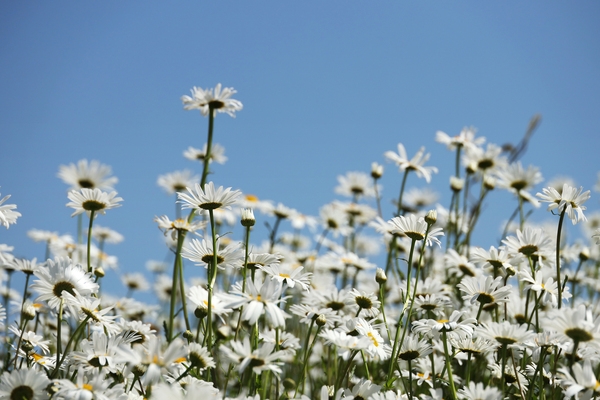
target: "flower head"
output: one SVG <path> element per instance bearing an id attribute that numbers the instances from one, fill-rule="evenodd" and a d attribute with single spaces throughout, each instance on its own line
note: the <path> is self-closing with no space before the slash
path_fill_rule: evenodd
<path id="1" fill-rule="evenodd" d="M 66 184 L 71 185 L 70 189 L 75 190 L 84 188 L 91 189 L 97 188 L 104 190 L 111 190 L 118 181 L 117 177 L 111 177 L 112 171 L 110 166 L 102 164 L 99 161 L 93 160 L 89 162 L 85 159 L 78 161 L 77 165 L 72 163 L 67 166 L 61 165 L 59 169 L 58 177 L 62 179 Z"/>
<path id="2" fill-rule="evenodd" d="M 224 188 L 221 186 L 215 189 L 213 182 L 209 182 L 202 187 L 198 184 L 195 185 L 193 189 L 187 188 L 188 193 L 178 193 L 179 202 L 182 203 L 182 208 L 186 208 L 208 210 L 213 210 L 219 208 L 229 208 L 236 203 L 241 194 L 241 192 L 237 190 L 231 190 L 231 188 Z"/>
<path id="3" fill-rule="evenodd" d="M 71 216 L 74 216 L 86 212 L 89 214 L 92 212 L 104 214 L 106 210 L 122 206 L 118 203 L 124 200 L 120 197 L 116 197 L 117 193 L 113 191 L 109 193 L 104 192 L 97 188 L 93 189 L 88 189 L 84 188 L 77 191 L 74 190 L 68 193 L 68 197 L 71 201 L 66 205 L 76 210 Z"/>
<path id="4" fill-rule="evenodd" d="M 186 170 L 177 171 L 159 176 L 157 182 L 158 185 L 169 194 L 172 194 L 183 191 L 187 188 L 192 186 L 201 180 L 198 175 L 194 175 L 190 170 L 184 169 Z"/>
<path id="5" fill-rule="evenodd" d="M 546 202 L 550 203 L 547 209 L 549 211 L 556 209 L 560 213 L 565 212 L 569 217 L 574 225 L 580 221 L 586 221 L 586 218 L 583 212 L 587 208 L 583 205 L 590 197 L 590 191 L 583 192 L 583 188 L 581 187 L 577 189 L 564 183 L 562 191 L 560 194 L 554 187 L 543 188 L 543 193 L 536 193 L 542 202 Z"/>
<path id="6" fill-rule="evenodd" d="M 15 224 L 17 219 L 21 214 L 15 210 L 17 206 L 14 204 L 7 204 L 3 205 L 4 202 L 10 198 L 10 194 L 0 200 L 0 224 L 5 226 L 8 230 L 10 224 Z"/>
<path id="7" fill-rule="evenodd" d="M 431 174 L 439 172 L 436 167 L 425 167 L 424 165 L 429 159 L 430 155 L 429 153 L 425 154 L 425 148 L 421 147 L 415 156 L 409 160 L 405 149 L 403 145 L 399 142 L 398 147 L 398 153 L 394 153 L 393 151 L 387 151 L 384 155 L 388 161 L 396 163 L 401 171 L 410 170 L 414 170 L 419 177 L 423 177 L 429 183 L 431 179 Z"/>
<path id="8" fill-rule="evenodd" d="M 411 213 L 408 217 L 402 216 L 392 218 L 389 222 L 393 227 L 391 231 L 391 234 L 404 235 L 410 238 L 410 239 L 418 241 L 426 239 L 426 244 L 430 246 L 435 243 L 441 246 L 441 241 L 436 237 L 444 235 L 441 228 L 428 229 L 429 226 L 423 217 L 418 217 Z"/>
<path id="9" fill-rule="evenodd" d="M 205 89 L 194 87 L 191 90 L 192 96 L 183 95 L 181 99 L 184 105 L 185 110 L 199 109 L 203 116 L 207 116 L 211 110 L 221 113 L 224 112 L 235 118 L 235 112 L 240 110 L 244 107 L 241 102 L 230 97 L 237 92 L 232 88 L 222 88 L 220 83 L 213 89 Z"/>

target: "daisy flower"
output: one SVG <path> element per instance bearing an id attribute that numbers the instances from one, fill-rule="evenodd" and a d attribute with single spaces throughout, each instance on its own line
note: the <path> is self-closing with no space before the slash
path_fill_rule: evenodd
<path id="1" fill-rule="evenodd" d="M 433 349 L 432 345 L 425 339 L 419 339 L 417 335 L 408 334 L 404 339 L 398 352 L 398 359 L 405 361 L 410 361 L 427 356 L 432 353 Z"/>
<path id="2" fill-rule="evenodd" d="M 70 216 L 74 216 L 86 212 L 89 214 L 92 212 L 104 214 L 106 210 L 122 206 L 118 203 L 124 200 L 120 197 L 116 197 L 117 193 L 113 191 L 109 193 L 104 192 L 97 188 L 91 189 L 84 188 L 77 191 L 74 190 L 68 193 L 68 197 L 72 202 L 67 203 L 67 207 L 75 208 L 75 212 Z"/>
<path id="3" fill-rule="evenodd" d="M 73 315 L 78 316 L 80 321 L 87 319 L 90 324 L 100 328 L 109 334 L 113 335 L 119 332 L 120 328 L 115 322 L 116 316 L 107 314 L 112 313 L 113 306 L 100 308 L 101 299 L 79 295 L 76 289 L 72 289 L 75 295 L 73 295 L 67 291 L 62 295 Z"/>
<path id="4" fill-rule="evenodd" d="M 143 274 L 139 273 L 126 273 L 121 276 L 121 280 L 124 285 L 131 291 L 147 291 L 150 287 L 150 285 Z"/>
<path id="5" fill-rule="evenodd" d="M 286 284 L 288 287 L 293 288 L 297 284 L 304 290 L 308 290 L 312 273 L 308 272 L 302 272 L 304 268 L 303 266 L 295 266 L 290 263 L 285 263 L 281 264 L 277 263 L 266 266 L 259 266 L 259 268 L 274 279 Z"/>
<path id="6" fill-rule="evenodd" d="M 398 147 L 398 153 L 394 153 L 393 151 L 388 151 L 384 153 L 385 158 L 389 161 L 397 164 L 400 170 L 400 171 L 411 170 L 415 171 L 418 177 L 424 177 L 428 184 L 431 179 L 431 174 L 439 172 L 436 167 L 425 167 L 424 164 L 431 158 L 429 153 L 425 154 L 425 148 L 421 147 L 414 157 L 409 160 L 405 149 L 403 145 L 399 142 Z"/>
<path id="7" fill-rule="evenodd" d="M 594 317 L 591 310 L 581 303 L 575 308 L 565 308 L 558 310 L 554 310 L 545 320 L 545 328 L 555 330 L 562 342 L 586 343 L 588 342 L 596 346 L 600 345 L 600 317 Z"/>
<path id="8" fill-rule="evenodd" d="M 208 268 L 208 264 L 213 262 L 214 258 L 213 245 L 202 238 L 202 241 L 193 238 L 192 241 L 185 244 L 182 249 L 181 255 L 200 266 Z M 221 269 L 232 268 L 239 269 L 243 267 L 244 252 L 243 251 L 240 243 L 231 243 L 221 250 L 219 243 L 222 237 L 218 237 L 217 242 L 217 267 Z"/>
<path id="9" fill-rule="evenodd" d="M 583 186 L 578 189 L 567 184 L 564 184 L 561 193 L 551 187 L 542 189 L 542 193 L 536 193 L 542 202 L 546 202 L 550 203 L 547 209 L 549 211 L 556 209 L 558 213 L 562 213 L 564 211 L 569 217 L 574 225 L 580 221 L 586 221 L 586 218 L 583 212 L 587 208 L 583 205 L 590 197 L 590 191 L 583 192 Z"/>
<path id="10" fill-rule="evenodd" d="M 335 189 L 335 193 L 349 197 L 357 197 L 361 196 L 370 197 L 375 197 L 375 191 L 371 177 L 365 173 L 361 172 L 349 172 L 344 176 L 338 176 L 338 185 Z"/>
<path id="11" fill-rule="evenodd" d="M 512 192 L 518 196 L 531 203 L 534 207 L 539 207 L 539 201 L 527 191 L 543 181 L 543 178 L 539 168 L 532 166 L 528 166 L 526 170 L 519 161 L 500 168 L 496 171 L 497 186 Z"/>
<path id="12" fill-rule="evenodd" d="M 121 234 L 109 228 L 101 226 L 95 225 L 91 236 L 98 241 L 104 243 L 117 244 L 123 242 L 124 238 Z"/>
<path id="13" fill-rule="evenodd" d="M 17 206 L 14 204 L 2 204 L 12 196 L 8 195 L 0 200 L 0 224 L 5 226 L 8 230 L 10 224 L 15 224 L 17 219 L 21 214 L 15 210 Z"/>
<path id="14" fill-rule="evenodd" d="M 493 305 L 508 302 L 508 299 L 511 293 L 512 287 L 509 285 L 503 286 L 503 277 L 498 277 L 495 279 L 491 276 L 483 276 L 479 277 L 465 277 L 457 286 L 463 294 L 462 299 L 473 305 L 476 301 L 483 305 Z"/>
<path id="15" fill-rule="evenodd" d="M 71 185 L 70 190 L 76 190 L 84 188 L 91 189 L 97 188 L 104 190 L 111 190 L 118 181 L 117 177 L 111 177 L 112 171 L 110 166 L 102 164 L 99 161 L 93 160 L 89 162 L 85 159 L 78 161 L 77 165 L 72 163 L 67 166 L 63 165 L 59 167 L 58 177 L 62 179 L 64 183 Z"/>
<path id="16" fill-rule="evenodd" d="M 208 313 L 208 291 L 199 285 L 191 287 L 186 295 L 187 297 L 195 308 L 194 315 L 198 318 L 204 318 Z M 222 316 L 232 311 L 231 309 L 226 307 L 227 302 L 220 293 L 215 293 L 212 298 L 211 305 L 213 315 L 217 315 L 223 320 Z"/>
<path id="17" fill-rule="evenodd" d="M 480 171 L 484 173 L 492 172 L 507 163 L 506 158 L 501 156 L 502 148 L 490 142 L 485 149 L 478 147 L 466 147 L 466 152 L 463 161 L 465 165 L 467 165 L 468 170 L 475 172 Z"/>
<path id="18" fill-rule="evenodd" d="M 176 240 L 178 232 L 194 232 L 198 230 L 202 229 L 206 226 L 206 222 L 204 221 L 189 222 L 187 219 L 180 218 L 172 221 L 165 215 L 159 217 L 155 216 L 154 220 L 158 225 L 159 229 L 160 229 L 164 232 L 165 236 L 170 232 L 172 240 Z"/>
<path id="19" fill-rule="evenodd" d="M 441 246 L 441 243 L 437 236 L 443 236 L 442 228 L 432 228 L 427 231 L 429 226 L 423 217 L 418 217 L 414 214 L 409 214 L 408 217 L 402 216 L 392 218 L 389 223 L 393 226 L 391 232 L 393 234 L 404 235 L 415 241 L 424 240 L 427 232 L 426 245 L 431 246 L 433 242 Z"/>
<path id="20" fill-rule="evenodd" d="M 243 342 L 233 341 L 230 343 L 231 349 L 225 346 L 221 347 L 222 351 L 229 360 L 236 365 L 236 369 L 241 373 L 250 367 L 255 374 L 259 375 L 264 371 L 270 371 L 278 375 L 282 373 L 280 366 L 283 363 L 275 361 L 285 356 L 289 353 L 283 350 L 272 352 L 275 347 L 275 343 L 264 343 L 256 350 L 252 351 L 250 344 L 249 338 L 245 337 Z"/>
<path id="21" fill-rule="evenodd" d="M 362 377 L 361 380 L 355 384 L 352 390 L 346 388 L 344 395 L 345 398 L 356 399 L 368 399 L 372 396 L 380 392 L 381 386 L 373 384 L 370 380 L 366 380 Z"/>
<path id="22" fill-rule="evenodd" d="M 564 394 L 566 398 L 574 397 L 578 399 L 588 399 L 595 398 L 600 395 L 600 382 L 596 377 L 594 370 L 590 361 L 586 360 L 582 365 L 579 363 L 574 364 L 571 369 L 564 367 L 560 369 L 560 374 L 562 375 L 559 379 L 560 384 L 564 389 Z"/>
<path id="23" fill-rule="evenodd" d="M 447 332 L 459 331 L 465 334 L 472 334 L 472 333 L 477 322 L 475 318 L 462 318 L 466 312 L 462 311 L 454 310 L 450 317 L 438 320 L 428 319 L 417 320 L 413 322 L 412 331 L 415 333 L 424 334 L 430 337 L 437 338 L 440 332 L 444 331 Z"/>
<path id="24" fill-rule="evenodd" d="M 349 293 L 348 305 L 354 305 L 358 306 L 360 312 L 365 316 L 370 317 L 374 317 L 378 316 L 380 312 L 379 308 L 381 304 L 376 294 L 357 290 L 358 289 L 354 288 Z"/>
<path id="25" fill-rule="evenodd" d="M 194 175 L 192 171 L 185 169 L 186 170 L 176 171 L 162 175 L 159 175 L 157 182 L 158 186 L 162 188 L 166 193 L 171 195 L 179 192 L 183 192 L 186 188 L 191 187 L 201 181 L 199 175 Z"/>
<path id="26" fill-rule="evenodd" d="M 193 189 L 187 188 L 187 193 L 178 193 L 178 202 L 182 204 L 182 208 L 187 208 L 199 210 L 213 210 L 219 208 L 229 208 L 236 203 L 241 194 L 241 192 L 237 190 L 231 190 L 231 188 L 224 188 L 221 186 L 216 189 L 212 181 L 202 187 L 196 183 Z"/>
<path id="27" fill-rule="evenodd" d="M 45 265 L 41 267 L 35 272 L 35 276 L 39 279 L 32 283 L 31 288 L 40 294 L 35 301 L 47 301 L 49 306 L 54 309 L 58 309 L 60 305 L 61 301 L 65 300 L 64 293 L 70 293 L 73 297 L 77 293 L 83 296 L 87 296 L 97 292 L 98 286 L 91 274 L 84 271 L 81 265 L 74 265 L 70 259 L 57 257 L 53 260 L 48 260 Z"/>
<path id="28" fill-rule="evenodd" d="M 232 88 L 222 88 L 220 83 L 213 89 L 205 89 L 194 87 L 191 89 L 192 97 L 185 95 L 181 97 L 185 110 L 199 109 L 203 116 L 207 116 L 210 110 L 222 113 L 224 112 L 235 118 L 235 112 L 240 110 L 244 107 L 240 101 L 231 98 L 231 96 L 238 92 Z"/>
<path id="29" fill-rule="evenodd" d="M 210 368 L 215 368 L 216 364 L 212 356 L 208 352 L 207 348 L 197 343 L 191 342 L 188 346 L 188 359 L 192 366 L 196 367 L 201 371 Z"/>
<path id="30" fill-rule="evenodd" d="M 475 138 L 476 130 L 474 127 L 464 127 L 458 135 L 451 137 L 447 134 L 445 132 L 439 131 L 436 132 L 436 142 L 446 145 L 451 150 L 455 148 L 464 147 L 478 147 L 484 144 L 486 139 L 485 137 L 481 137 Z"/>
<path id="31" fill-rule="evenodd" d="M 513 348 L 522 349 L 527 342 L 533 340 L 535 333 L 532 331 L 527 329 L 527 325 L 522 325 L 512 324 L 508 321 L 504 321 L 500 323 L 496 322 L 485 323 L 478 326 L 476 329 L 477 336 L 486 339 L 495 341 L 501 345 L 505 345 L 509 348 Z"/>
<path id="32" fill-rule="evenodd" d="M 480 265 L 482 269 L 490 269 L 494 271 L 498 270 L 507 271 L 514 271 L 514 267 L 509 261 L 510 259 L 505 249 L 498 249 L 493 246 L 490 246 L 489 251 L 479 247 L 472 248 L 470 254 L 471 261 Z"/>
<path id="33" fill-rule="evenodd" d="M 318 335 L 325 340 L 325 344 L 331 344 L 337 347 L 338 355 L 345 360 L 349 359 L 353 352 L 367 349 L 372 343 L 368 337 L 364 336 L 352 336 L 342 331 L 338 330 L 325 329 Z"/>
<path id="34" fill-rule="evenodd" d="M 469 384 L 465 387 L 460 388 L 457 392 L 457 396 L 461 399 L 470 400 L 496 400 L 504 397 L 502 394 L 497 388 L 493 387 L 488 387 L 484 386 L 482 382 L 469 382 Z"/>
<path id="35" fill-rule="evenodd" d="M 42 400 L 48 398 L 47 387 L 51 382 L 47 377 L 45 372 L 40 372 L 33 369 L 23 369 L 19 370 L 14 370 L 10 372 L 4 372 L 0 380 L 0 399 L 12 400 L 13 399 Z"/>
<path id="36" fill-rule="evenodd" d="M 204 144 L 203 149 L 198 149 L 190 146 L 183 154 L 185 158 L 194 161 L 198 161 L 203 162 L 206 157 L 207 149 L 207 144 Z M 220 164 L 224 164 L 228 159 L 225 155 L 225 148 L 219 144 L 214 143 L 216 144 L 212 144 L 209 163 L 213 161 Z"/>
<path id="37" fill-rule="evenodd" d="M 286 298 L 281 298 L 282 288 L 282 284 L 276 280 L 272 279 L 268 279 L 260 285 L 252 280 L 247 281 L 246 291 L 244 292 L 239 282 L 234 285 L 231 292 L 232 296 L 232 301 L 226 307 L 235 309 L 243 306 L 242 319 L 252 325 L 265 313 L 268 321 L 272 327 L 285 327 L 285 319 L 290 316 L 278 306 L 279 304 L 286 301 Z"/>
<path id="38" fill-rule="evenodd" d="M 366 349 L 366 352 L 372 357 L 378 360 L 385 360 L 391 357 L 392 349 L 390 345 L 385 343 L 383 338 L 378 330 L 373 327 L 370 322 L 362 318 L 357 318 L 351 322 L 356 332 L 360 335 L 369 339 L 370 343 Z"/>
<path id="39" fill-rule="evenodd" d="M 543 265 L 543 261 L 551 259 L 554 254 L 554 247 L 550 238 L 545 234 L 543 230 L 529 227 L 525 227 L 523 231 L 516 229 L 517 237 L 510 236 L 501 241 L 505 246 L 504 248 L 511 257 L 532 257 L 541 265 Z"/>

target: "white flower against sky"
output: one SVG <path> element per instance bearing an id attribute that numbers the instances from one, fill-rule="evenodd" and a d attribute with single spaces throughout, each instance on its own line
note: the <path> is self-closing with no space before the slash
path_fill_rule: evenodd
<path id="1" fill-rule="evenodd" d="M 477 302 L 482 305 L 506 303 L 511 293 L 512 287 L 509 285 L 504 285 L 502 277 L 493 278 L 492 276 L 470 277 L 468 276 L 463 278 L 461 282 L 457 286 L 463 294 L 462 298 L 466 302 L 473 304 Z"/>
<path id="2" fill-rule="evenodd" d="M 486 137 L 481 137 L 475 138 L 476 130 L 474 127 L 464 127 L 458 135 L 451 137 L 443 131 L 437 131 L 436 134 L 435 140 L 439 143 L 446 145 L 450 150 L 460 147 L 478 147 L 484 144 L 486 140 Z"/>
<path id="3" fill-rule="evenodd" d="M 15 210 L 17 206 L 14 204 L 3 204 L 12 196 L 7 195 L 0 200 L 0 224 L 5 226 L 8 230 L 10 224 L 15 224 L 17 219 L 21 214 Z"/>
<path id="4" fill-rule="evenodd" d="M 588 359 L 582 363 L 575 363 L 571 369 L 564 367 L 560 368 L 559 384 L 563 387 L 565 397 L 570 398 L 575 397 L 576 399 L 587 400 L 600 396 L 600 382 L 597 378 L 591 363 Z"/>
<path id="5" fill-rule="evenodd" d="M 198 183 L 192 188 L 187 188 L 187 193 L 178 193 L 178 202 L 182 204 L 182 208 L 196 209 L 199 210 L 213 210 L 219 208 L 229 208 L 236 203 L 241 196 L 241 192 L 237 190 L 231 190 L 231 188 L 224 188 L 221 186 L 215 189 L 213 182 L 209 182 L 202 187 Z"/>
<path id="6" fill-rule="evenodd" d="M 533 339 L 535 333 L 527 328 L 527 325 L 523 324 L 524 325 L 513 324 L 508 321 L 484 323 L 476 327 L 476 333 L 479 337 L 497 342 L 500 345 L 505 345 L 509 348 L 514 348 L 521 349 Z"/>
<path id="7" fill-rule="evenodd" d="M 208 264 L 213 262 L 214 258 L 213 246 L 212 243 L 205 240 L 192 239 L 191 241 L 184 244 L 181 254 L 184 257 L 195 263 L 195 265 L 208 267 Z M 221 240 L 221 236 L 217 240 L 217 267 L 221 269 L 230 268 L 241 269 L 243 266 L 244 253 L 239 242 L 234 242 L 229 244 L 224 248 L 220 248 L 219 243 Z"/>
<path id="8" fill-rule="evenodd" d="M 92 237 L 98 241 L 106 243 L 115 244 L 121 243 L 125 239 L 122 235 L 116 231 L 106 227 L 95 225 L 92 233 Z"/>
<path id="9" fill-rule="evenodd" d="M 207 116 L 210 109 L 220 113 L 224 112 L 235 118 L 235 112 L 240 110 L 244 107 L 240 101 L 230 98 L 237 92 L 232 88 L 223 88 L 219 82 L 214 89 L 205 89 L 194 87 L 191 90 L 192 96 L 183 95 L 181 99 L 184 105 L 185 110 L 199 109 L 203 116 Z"/>
<path id="10" fill-rule="evenodd" d="M 196 184 L 200 182 L 200 178 L 198 175 L 194 175 L 192 171 L 185 169 L 186 170 L 176 171 L 170 173 L 159 175 L 157 182 L 158 186 L 162 188 L 167 194 L 174 194 L 180 192 L 182 192 L 188 188 L 192 187 Z"/>
<path id="11" fill-rule="evenodd" d="M 112 171 L 111 167 L 100 163 L 99 161 L 93 160 L 89 162 L 85 159 L 81 159 L 77 164 L 61 165 L 59 169 L 58 177 L 62 179 L 64 183 L 70 185 L 70 190 L 77 190 L 83 188 L 92 189 L 97 188 L 103 190 L 112 190 L 114 185 L 119 181 L 116 177 L 111 177 Z"/>
<path id="12" fill-rule="evenodd" d="M 539 207 L 539 201 L 527 191 L 543 181 L 543 178 L 539 168 L 529 165 L 526 170 L 519 161 L 511 164 L 500 167 L 496 170 L 497 186 L 512 192 L 529 202 L 535 207 Z"/>
<path id="13" fill-rule="evenodd" d="M 529 227 L 525 227 L 523 231 L 516 229 L 517 236 L 510 236 L 503 240 L 504 248 L 509 255 L 513 258 L 530 257 L 534 257 L 540 265 L 544 265 L 544 260 L 551 260 L 554 252 L 554 247 L 551 238 L 546 235 L 543 230 Z"/>
<path id="14" fill-rule="evenodd" d="M 98 288 L 98 284 L 94 282 L 92 275 L 84 271 L 81 265 L 75 265 L 69 258 L 56 258 L 53 260 L 47 260 L 46 265 L 39 268 L 35 273 L 35 277 L 40 278 L 32 283 L 31 288 L 39 293 L 39 295 L 36 301 L 47 301 L 50 307 L 57 310 L 62 300 L 66 300 L 63 293 L 68 293 L 73 296 L 77 293 L 84 296 L 90 295 L 97 292 Z"/>
<path id="15" fill-rule="evenodd" d="M 228 159 L 225 155 L 225 148 L 219 144 L 213 143 L 211 149 L 210 158 L 209 162 L 215 162 L 220 164 L 224 164 Z M 183 154 L 185 158 L 194 161 L 198 161 L 203 162 L 206 156 L 207 148 L 207 144 L 204 144 L 203 149 L 198 149 L 190 146 Z"/>
<path id="16" fill-rule="evenodd" d="M 587 208 L 583 205 L 590 197 L 590 190 L 583 192 L 583 187 L 577 188 L 564 184 L 561 193 L 551 187 L 542 189 L 542 193 L 536 193 L 542 202 L 546 202 L 550 203 L 547 210 L 551 211 L 556 209 L 559 214 L 565 211 L 574 225 L 580 221 L 586 221 L 586 218 L 583 212 Z"/>
<path id="17" fill-rule="evenodd" d="M 178 232 L 194 232 L 194 233 L 198 230 L 203 229 L 206 225 L 206 221 L 194 221 L 190 222 L 186 219 L 177 219 L 172 221 L 165 215 L 158 217 L 157 215 L 154 219 L 160 229 L 164 232 L 165 236 L 170 232 L 172 240 L 176 240 Z"/>
<path id="18" fill-rule="evenodd" d="M 410 214 L 407 216 L 401 216 L 392 218 L 389 222 L 392 226 L 391 233 L 393 234 L 404 235 L 415 241 L 419 241 L 425 239 L 425 234 L 427 233 L 426 245 L 430 246 L 434 243 L 441 247 L 441 243 L 437 236 L 443 236 L 442 228 L 432 228 L 427 232 L 428 225 L 423 217 L 419 217 L 414 214 Z"/>
<path id="19" fill-rule="evenodd" d="M 425 154 L 425 148 L 421 147 L 414 157 L 409 160 L 405 149 L 403 145 L 399 142 L 398 147 L 398 153 L 394 153 L 393 151 L 388 151 L 383 154 L 388 161 L 396 163 L 401 171 L 410 170 L 414 170 L 418 177 L 423 177 L 429 183 L 431 179 L 431 174 L 439 172 L 436 167 L 425 167 L 424 165 L 429 159 L 430 155 L 429 153 Z"/>
<path id="20" fill-rule="evenodd" d="M 277 263 L 265 266 L 259 266 L 259 268 L 272 278 L 286 284 L 288 287 L 293 288 L 297 283 L 304 291 L 309 289 L 312 273 L 308 272 L 303 272 L 304 266 L 294 265 L 290 263 Z"/>
<path id="21" fill-rule="evenodd" d="M 186 295 L 190 301 L 190 305 L 195 306 L 194 314 L 198 318 L 208 315 L 208 291 L 201 286 L 195 285 L 190 288 Z M 233 309 L 226 307 L 230 300 L 225 298 L 219 291 L 212 296 L 211 306 L 213 315 L 217 315 L 222 319 L 223 315 L 230 313 Z"/>
<path id="22" fill-rule="evenodd" d="M 467 147 L 463 160 L 468 169 L 475 172 L 478 171 L 486 173 L 494 171 L 507 163 L 506 157 L 501 155 L 502 153 L 502 148 L 495 144 L 489 143 L 486 148 L 474 147 Z"/>
<path id="23" fill-rule="evenodd" d="M 346 175 L 341 175 L 337 177 L 338 182 L 338 186 L 336 186 L 335 191 L 338 194 L 349 197 L 358 197 L 362 196 L 367 197 L 375 197 L 375 192 L 373 184 L 373 179 L 367 174 L 363 172 L 347 172 Z"/>
<path id="24" fill-rule="evenodd" d="M 96 216 L 98 213 L 105 214 L 106 210 L 122 206 L 118 203 L 124 200 L 120 197 L 116 197 L 117 193 L 113 191 L 109 193 L 101 191 L 100 189 L 88 189 L 84 188 L 77 191 L 73 190 L 68 193 L 68 198 L 72 201 L 66 204 L 67 206 L 72 208 L 76 211 L 70 216 L 74 216 L 85 212 L 89 215 L 93 210 Z"/>

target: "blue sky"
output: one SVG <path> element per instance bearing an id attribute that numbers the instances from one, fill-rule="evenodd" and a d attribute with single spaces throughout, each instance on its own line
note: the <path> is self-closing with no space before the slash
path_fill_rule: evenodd
<path id="1" fill-rule="evenodd" d="M 123 271 L 143 270 L 146 259 L 164 259 L 166 251 L 152 217 L 173 212 L 172 200 L 155 183 L 158 175 L 189 167 L 200 173 L 200 166 L 181 157 L 187 146 L 201 147 L 206 139 L 207 121 L 196 112 L 183 111 L 180 99 L 192 86 L 213 87 L 218 83 L 235 88 L 244 108 L 235 119 L 221 113 L 216 120 L 215 141 L 225 146 L 229 162 L 215 167 L 214 183 L 258 195 L 316 216 L 320 207 L 335 198 L 336 177 L 349 171 L 369 171 L 372 161 L 384 162 L 383 153 L 402 142 L 411 156 L 423 145 L 433 154 L 429 163 L 441 169 L 431 182 L 447 206 L 446 190 L 453 166 L 452 154 L 434 140 L 437 129 L 455 135 L 465 126 L 475 126 L 488 141 L 500 144 L 519 141 L 532 115 L 539 113 L 544 117 L 522 161 L 540 167 L 546 181 L 558 175 L 570 176 L 587 190 L 597 182 L 600 115 L 600 3 L 595 1 L 413 2 L 404 1 L 256 2 L 63 2 L 1 2 L 0 9 L 0 129 L 3 141 L 0 162 L 0 193 L 11 196 L 23 216 L 8 230 L 0 228 L 0 242 L 15 246 L 15 255 L 42 258 L 43 246 L 30 242 L 25 233 L 33 228 L 76 234 L 76 223 L 66 206 L 66 186 L 56 176 L 59 165 L 92 158 L 112 166 L 124 205 L 96 221 L 125 235 L 125 242 L 106 250 L 118 256 Z M 514 198 L 498 192 L 487 203 L 488 212 L 497 212 L 481 232 L 482 246 L 496 245 L 498 224 L 514 208 Z M 387 214 L 391 218 L 390 198 L 397 195 L 401 175 L 388 163 L 383 182 Z M 589 211 L 598 209 L 597 191 L 588 202 Z M 425 182 L 412 176 L 408 185 L 425 186 Z M 533 217 L 548 218 L 542 208 Z M 259 219 L 256 232 L 264 229 Z"/>

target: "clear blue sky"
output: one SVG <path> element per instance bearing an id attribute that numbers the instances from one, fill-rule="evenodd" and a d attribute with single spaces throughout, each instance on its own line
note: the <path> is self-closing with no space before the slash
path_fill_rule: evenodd
<path id="1" fill-rule="evenodd" d="M 200 170 L 200 166 L 181 157 L 187 146 L 201 147 L 206 139 L 207 121 L 196 112 L 184 112 L 180 99 L 192 86 L 211 87 L 218 83 L 236 88 L 245 108 L 234 119 L 222 114 L 217 117 L 215 141 L 225 146 L 228 164 L 215 167 L 214 181 L 316 215 L 320 206 L 333 200 L 337 175 L 356 170 L 369 171 L 371 161 L 384 162 L 383 153 L 402 141 L 411 157 L 422 144 L 433 154 L 429 163 L 440 168 L 431 185 L 445 195 L 452 169 L 452 155 L 433 139 L 438 129 L 454 135 L 470 124 L 492 143 L 518 142 L 533 114 L 541 112 L 543 119 L 522 162 L 539 166 L 546 180 L 558 175 L 567 175 L 590 190 L 600 169 L 598 159 L 600 115 L 600 1 L 476 1 L 442 2 L 425 1 L 185 2 L 141 1 L 112 2 L 48 1 L 16 2 L 0 2 L 0 129 L 2 140 L 0 163 L 0 194 L 9 194 L 23 216 L 8 230 L 0 227 L 0 242 L 15 246 L 15 255 L 42 258 L 43 247 L 28 240 L 26 231 L 35 228 L 75 234 L 76 221 L 67 207 L 66 186 L 56 176 L 59 166 L 87 157 L 111 165 L 119 181 L 116 188 L 124 204 L 96 221 L 125 235 L 125 242 L 106 251 L 119 257 L 123 271 L 142 270 L 147 259 L 164 259 L 163 237 L 152 220 L 155 215 L 172 214 L 172 201 L 156 184 L 157 175 L 185 168 Z M 401 176 L 387 163 L 383 182 L 386 201 L 396 196 Z M 489 200 L 488 210 L 514 208 L 512 197 L 499 194 Z M 587 208 L 598 210 L 598 193 L 594 193 Z M 412 177 L 408 184 L 423 187 L 425 182 Z M 496 224 L 489 241 L 498 239 Z"/>

